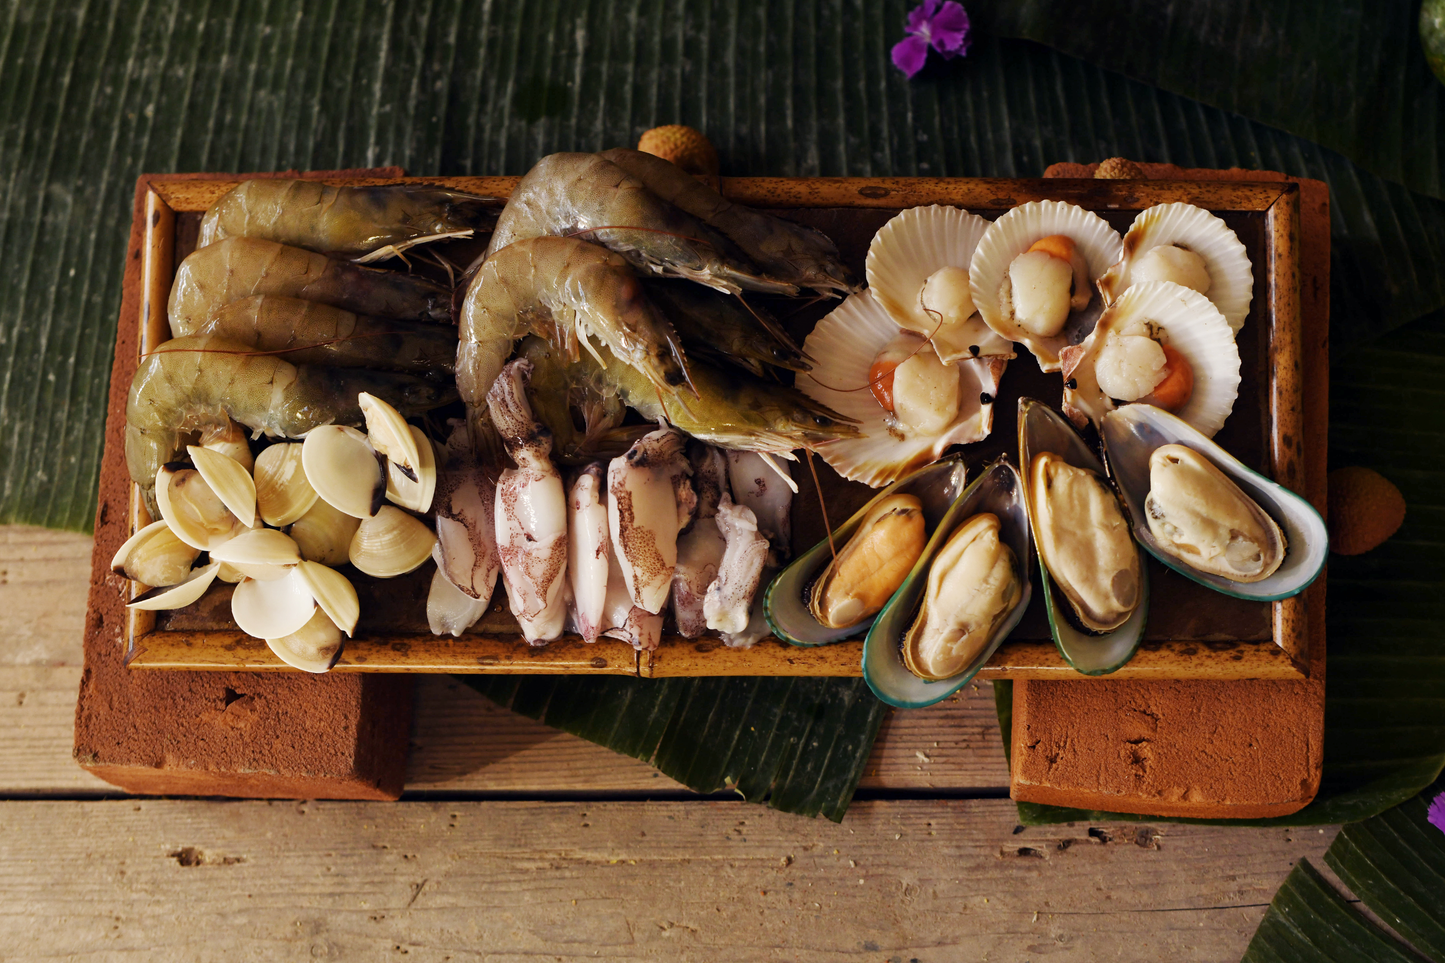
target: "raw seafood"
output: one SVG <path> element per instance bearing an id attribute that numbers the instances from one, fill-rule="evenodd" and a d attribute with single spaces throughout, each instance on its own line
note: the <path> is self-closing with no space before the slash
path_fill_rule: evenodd
<path id="1" fill-rule="evenodd" d="M 667 598 L 677 560 L 677 536 L 690 519 L 696 506 L 696 496 L 687 480 L 692 470 L 682 452 L 687 439 L 679 432 L 664 427 L 643 437 L 624 455 L 611 461 L 608 470 L 608 518 L 613 547 L 634 604 L 649 613 L 660 613 Z"/>

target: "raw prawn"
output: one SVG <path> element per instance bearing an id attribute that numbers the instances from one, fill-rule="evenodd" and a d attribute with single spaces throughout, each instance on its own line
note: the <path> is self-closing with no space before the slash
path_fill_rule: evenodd
<path id="1" fill-rule="evenodd" d="M 858 280 L 842 262 L 835 244 L 820 231 L 731 201 L 663 158 L 637 150 L 618 148 L 599 154 L 645 184 L 653 193 L 725 235 L 771 278 L 829 295 L 849 294 L 858 290 Z"/>
<path id="2" fill-rule="evenodd" d="M 470 236 L 476 231 L 491 228 L 504 201 L 420 184 L 333 186 L 312 180 L 257 179 L 245 181 L 221 197 L 202 217 L 198 246 L 202 247 L 225 238 L 237 236 L 265 239 L 320 252 L 360 255 L 386 248 L 389 253 L 398 253 L 413 245 L 445 237 Z"/>
<path id="3" fill-rule="evenodd" d="M 130 475 L 150 499 L 157 469 L 177 456 L 186 433 L 226 424 L 227 417 L 268 436 L 296 438 L 322 424 L 360 424 L 364 422 L 357 395 L 364 391 L 386 400 L 406 416 L 448 404 L 456 397 L 450 388 L 400 373 L 294 364 L 274 356 L 258 355 L 248 347 L 217 338 L 185 337 L 167 341 L 140 361 L 127 399 L 126 454 Z"/>
<path id="4" fill-rule="evenodd" d="M 722 447 L 770 452 L 782 452 L 816 445 L 825 441 L 858 436 L 856 429 L 837 413 L 813 401 L 795 389 L 722 370 L 695 359 L 688 365 L 696 395 L 661 396 L 643 377 L 602 349 L 603 369 L 607 381 L 627 404 L 651 421 L 664 420 L 695 437 Z"/>
<path id="5" fill-rule="evenodd" d="M 563 630 L 566 612 L 563 588 L 566 581 L 567 553 L 567 501 L 560 476 L 550 460 L 551 439 L 548 430 L 533 419 L 525 394 L 525 381 L 532 367 L 526 360 L 508 363 L 486 397 L 492 419 L 517 468 L 503 470 L 496 485 L 495 508 L 496 537 L 510 608 L 529 644 L 537 644 L 557 638 Z"/>
<path id="6" fill-rule="evenodd" d="M 768 278 L 726 237 L 654 194 L 644 184 L 608 160 L 592 153 L 556 153 L 543 158 L 521 179 L 498 220 L 486 256 L 490 258 L 509 245 L 528 238 L 577 235 L 617 252 L 642 271 L 688 279 L 731 293 L 745 289 L 790 295 L 798 292 L 794 285 Z"/>
<path id="7" fill-rule="evenodd" d="M 627 407 L 606 382 L 601 369 L 587 359 L 568 363 L 560 350 L 541 338 L 529 336 L 518 346 L 517 355 L 532 362 L 533 368 L 527 391 L 534 415 L 553 432 L 553 459 L 568 465 L 585 464 L 599 458 L 609 459 L 625 452 L 637 438 L 651 430 L 650 426 L 622 426 Z M 577 416 L 581 419 L 581 427 L 576 424 Z"/>
<path id="8" fill-rule="evenodd" d="M 453 371 L 457 349 L 455 329 L 435 324 L 385 320 L 360 316 L 328 304 L 277 295 L 255 295 L 225 305 L 199 326 L 195 335 L 213 336 L 275 354 L 292 363 L 322 364 L 339 367 L 366 367 L 422 374 Z"/>
<path id="9" fill-rule="evenodd" d="M 256 294 L 277 294 L 325 303 L 364 315 L 388 318 L 449 322 L 451 294 L 447 288 L 426 279 L 394 271 L 365 267 L 273 241 L 235 236 L 198 249 L 185 258 L 177 270 L 168 305 L 171 333 L 176 337 L 192 334 L 218 309 L 231 302 Z"/>
<path id="10" fill-rule="evenodd" d="M 690 356 L 703 356 L 737 365 L 759 377 L 765 377 L 771 367 L 801 372 L 812 369 L 802 352 L 772 316 L 763 309 L 750 306 L 738 297 L 730 296 L 685 281 L 649 280 L 644 286 L 647 296 L 673 325 Z"/>
<path id="11" fill-rule="evenodd" d="M 634 368 L 655 393 L 672 396 L 688 381 L 682 351 L 673 330 L 645 297 L 638 279 L 622 257 L 594 244 L 570 238 L 537 237 L 510 245 L 488 258 L 470 284 L 460 312 L 460 343 L 457 361 L 457 383 L 462 399 L 474 409 L 480 407 L 517 340 L 530 332 L 547 339 L 572 359 L 577 359 L 579 344 L 596 353 L 588 337 L 594 335 L 625 365 Z"/>
<path id="12" fill-rule="evenodd" d="M 660 613 L 668 595 L 677 560 L 677 538 L 696 508 L 696 496 L 687 480 L 692 470 L 682 453 L 687 439 L 679 432 L 665 427 L 643 437 L 623 456 L 613 459 L 608 468 L 608 519 L 613 548 L 634 604 L 652 614 Z"/>

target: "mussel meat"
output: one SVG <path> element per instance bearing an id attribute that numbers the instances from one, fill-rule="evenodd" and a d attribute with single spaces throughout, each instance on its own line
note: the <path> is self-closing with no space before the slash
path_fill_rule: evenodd
<path id="1" fill-rule="evenodd" d="M 910 494 L 894 494 L 878 501 L 859 525 L 857 530 L 821 574 L 810 595 L 809 610 L 819 623 L 829 628 L 845 628 L 856 625 L 880 611 L 901 584 L 921 554 L 928 539 L 921 500 Z"/>

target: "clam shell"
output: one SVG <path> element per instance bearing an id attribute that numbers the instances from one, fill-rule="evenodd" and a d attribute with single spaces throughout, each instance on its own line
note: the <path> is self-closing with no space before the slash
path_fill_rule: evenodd
<path id="1" fill-rule="evenodd" d="M 1007 360 L 997 357 L 959 362 L 961 398 L 958 415 L 951 426 L 937 436 L 890 433 L 885 412 L 869 391 L 869 371 L 877 354 L 902 331 L 871 293 L 866 291 L 851 296 L 819 323 L 805 341 L 804 350 L 819 361 L 811 372 L 797 375 L 796 386 L 813 399 L 858 422 L 859 437 L 819 444 L 816 452 L 843 477 L 879 488 L 937 459 L 951 446 L 984 440 L 992 430 L 993 400 Z"/>
<path id="2" fill-rule="evenodd" d="M 195 548 L 209 551 L 246 528 L 243 524 L 217 496 L 198 470 L 174 465 L 165 465 L 157 471 L 155 491 L 158 510 L 174 535 L 182 541 Z"/>
<path id="3" fill-rule="evenodd" d="M 364 434 L 350 427 L 335 425 L 326 425 L 314 429 L 308 433 L 302 447 L 303 467 L 308 481 L 321 499 L 340 511 L 358 518 L 373 517 L 384 499 L 386 479 L 381 460 Z"/>
<path id="4" fill-rule="evenodd" d="M 128 604 L 127 608 L 146 610 L 161 610 L 176 609 L 192 604 L 200 598 L 215 579 L 221 564 L 213 562 L 201 568 L 194 569 L 184 581 L 169 587 L 154 588 L 138 596 Z"/>
<path id="5" fill-rule="evenodd" d="M 186 448 L 197 471 L 220 500 L 245 527 L 252 528 L 257 524 L 257 509 L 256 489 L 250 471 L 233 458 L 214 450 L 192 445 Z"/>
<path id="6" fill-rule="evenodd" d="M 764 614 L 775 636 L 796 646 L 812 646 L 836 642 L 865 631 L 874 621 L 871 617 L 851 627 L 839 629 L 826 628 L 814 618 L 808 608 L 808 591 L 832 558 L 829 540 L 825 538 L 792 562 L 769 584 L 764 595 Z M 960 456 L 950 456 L 890 485 L 834 530 L 832 544 L 841 550 L 873 507 L 884 498 L 896 494 L 912 494 L 920 499 L 929 531 L 936 529 L 965 485 L 965 467 Z"/>
<path id="7" fill-rule="evenodd" d="M 436 488 L 437 468 L 432 443 L 421 429 L 408 425 L 417 453 L 417 460 L 412 468 L 406 469 L 388 457 L 386 498 L 393 503 L 410 510 L 424 513 L 430 511 Z M 414 477 L 406 475 L 409 469 Z"/>
<path id="8" fill-rule="evenodd" d="M 1073 204 L 1057 201 L 1036 201 L 1015 207 L 995 221 L 979 242 L 970 265 L 970 284 L 975 305 L 986 324 L 1002 337 L 1026 344 L 1045 372 L 1060 370 L 1059 351 L 1065 346 L 1082 342 L 1092 328 L 1102 301 L 1098 298 L 1082 311 L 1073 313 L 1058 336 L 1038 337 L 1005 318 L 1000 293 L 1011 262 L 1038 240 L 1056 234 L 1070 236 L 1085 259 L 1091 280 L 1101 277 L 1119 258 L 1123 246 L 1119 234 L 1100 217 Z"/>
<path id="9" fill-rule="evenodd" d="M 303 626 L 295 632 L 284 637 L 266 639 L 267 646 L 280 660 L 293 667 L 309 673 L 320 674 L 329 671 L 339 659 L 343 648 L 343 642 L 340 630 L 322 609 L 317 609 Z"/>
<path id="10" fill-rule="evenodd" d="M 1128 405 L 1104 416 L 1101 432 L 1109 467 L 1133 519 L 1133 530 L 1137 541 L 1164 565 L 1211 589 L 1238 598 L 1267 601 L 1292 597 L 1309 586 L 1324 567 L 1328 554 L 1328 533 L 1322 517 L 1306 499 L 1250 469 L 1179 418 L 1151 405 Z M 1142 509 L 1150 488 L 1149 456 L 1165 444 L 1182 444 L 1203 454 L 1263 509 L 1284 532 L 1287 546 L 1284 561 L 1273 574 L 1255 583 L 1241 583 L 1196 570 L 1157 546 Z"/>
<path id="11" fill-rule="evenodd" d="M 1175 414 L 1209 438 L 1218 432 L 1230 414 L 1240 386 L 1241 360 L 1233 334 L 1223 316 L 1207 298 L 1193 290 L 1171 282 L 1151 282 L 1132 286 L 1120 299 L 1105 309 L 1094 331 L 1082 345 L 1063 349 L 1065 386 L 1062 409 L 1081 428 L 1088 420 L 1098 425 L 1105 414 L 1117 407 L 1097 385 L 1092 363 L 1109 332 L 1137 319 L 1145 319 L 1159 325 L 1166 343 L 1180 351 L 1194 371 L 1194 389 L 1189 401 Z"/>
<path id="12" fill-rule="evenodd" d="M 232 617 L 241 630 L 258 639 L 282 638 L 298 631 L 314 616 L 316 604 L 306 582 L 298 570 L 293 568 L 281 579 L 265 581 L 247 578 L 237 585 L 232 596 Z"/>
<path id="13" fill-rule="evenodd" d="M 864 643 L 862 670 L 867 685 L 882 701 L 899 708 L 920 708 L 942 701 L 968 683 L 1022 618 L 1031 598 L 1031 544 L 1028 519 L 1022 496 L 1023 483 L 1018 473 L 1004 457 L 995 461 L 956 499 L 932 535 L 920 559 L 898 592 L 875 620 Z M 1009 615 L 1001 623 L 983 652 L 962 672 L 946 680 L 927 682 L 906 668 L 899 643 L 920 612 L 930 566 L 956 528 L 965 520 L 984 511 L 999 517 L 1001 537 L 1016 556 L 1021 587 L 1020 598 Z"/>
<path id="14" fill-rule="evenodd" d="M 111 562 L 112 570 L 146 586 L 170 586 L 185 582 L 200 550 L 178 539 L 163 519 L 144 527 L 127 539 L 117 551 Z"/>
<path id="15" fill-rule="evenodd" d="M 199 442 L 201 447 L 214 451 L 231 458 L 239 463 L 246 471 L 252 471 L 254 460 L 249 444 L 247 430 L 241 425 L 228 417 L 223 425 L 213 425 L 201 431 Z"/>
<path id="16" fill-rule="evenodd" d="M 389 578 L 413 571 L 429 558 L 437 538 L 430 529 L 416 518 L 393 506 L 383 505 L 373 518 L 363 519 L 351 541 L 349 552 L 349 560 L 360 571 L 378 578 Z"/>
<path id="17" fill-rule="evenodd" d="M 362 520 L 345 513 L 318 498 L 311 508 L 299 519 L 290 526 L 289 533 L 297 544 L 303 558 L 312 561 L 331 566 L 347 563 L 351 542 Z"/>
<path id="18" fill-rule="evenodd" d="M 358 394 L 358 402 L 366 422 L 368 440 L 374 450 L 387 457 L 389 461 L 414 473 L 420 463 L 421 455 L 411 427 L 396 409 L 388 403 L 365 392 Z"/>
<path id="19" fill-rule="evenodd" d="M 1140 547 L 1140 602 L 1132 615 L 1119 628 L 1104 634 L 1091 634 L 1076 627 L 1070 620 L 1070 603 L 1056 587 L 1040 552 L 1039 570 L 1052 636 L 1063 658 L 1075 669 L 1085 675 L 1104 675 L 1115 671 L 1130 660 L 1143 637 L 1149 608 L 1149 585 L 1143 550 Z M 1103 465 L 1064 417 L 1043 402 L 1022 397 L 1019 402 L 1019 450 L 1021 463 L 1031 464 L 1035 453 L 1051 451 L 1076 467 L 1089 469 L 1107 478 Z M 1033 525 L 1035 514 L 1027 484 L 1023 487 L 1036 549 L 1038 534 Z"/>
<path id="20" fill-rule="evenodd" d="M 1161 245 L 1178 244 L 1197 254 L 1204 260 L 1211 282 L 1207 298 L 1218 308 L 1234 334 L 1242 328 L 1249 311 L 1253 289 L 1252 267 L 1245 246 L 1223 220 L 1201 208 L 1183 203 L 1155 205 L 1141 212 L 1123 237 L 1121 258 L 1099 280 L 1099 287 L 1106 303 L 1117 301 L 1132 286 L 1131 269 L 1148 250 Z"/>
<path id="21" fill-rule="evenodd" d="M 872 239 L 866 259 L 867 282 L 876 300 L 901 327 L 931 337 L 936 351 L 945 363 L 977 357 L 1015 357 L 1012 343 L 993 332 L 976 313 L 964 323 L 949 331 L 939 331 L 938 320 L 921 309 L 920 294 L 925 281 L 944 266 L 968 270 L 975 249 L 991 222 L 955 207 L 934 205 L 904 210 L 885 224 Z"/>
<path id="22" fill-rule="evenodd" d="M 302 455 L 303 445 L 298 443 L 275 443 L 264 449 L 256 458 L 253 472 L 256 489 L 257 507 L 262 520 L 268 525 L 282 527 L 292 524 L 306 514 L 317 501 L 318 495 L 307 479 L 304 471 Z"/>
<path id="23" fill-rule="evenodd" d="M 353 585 L 344 575 L 327 566 L 314 562 L 302 560 L 296 568 L 317 603 L 335 625 L 348 636 L 353 636 L 360 611 L 359 598 Z"/>

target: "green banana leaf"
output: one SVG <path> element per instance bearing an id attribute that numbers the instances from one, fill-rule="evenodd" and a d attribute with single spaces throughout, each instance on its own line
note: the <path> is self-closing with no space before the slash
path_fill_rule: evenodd
<path id="1" fill-rule="evenodd" d="M 1331 368 L 1330 457 L 1332 468 L 1360 463 L 1380 471 L 1400 488 L 1408 505 L 1405 523 L 1382 547 L 1358 557 L 1331 555 L 1327 586 L 1327 673 L 1323 780 L 1317 799 L 1295 815 L 1235 824 L 1300 825 L 1352 822 L 1374 816 L 1414 796 L 1445 769 L 1445 423 L 1438 417 L 1445 397 L 1439 374 L 1445 364 L 1445 314 L 1415 321 L 1375 342 L 1334 356 Z M 1137 817 L 1019 803 L 1020 819 L 1027 824 Z M 1011 731 L 1011 688 L 994 684 L 1001 726 Z"/>
<path id="2" fill-rule="evenodd" d="M 1419 0 L 1384 0 L 1372 3 L 1292 3 L 1288 0 L 1212 0 L 1208 3 L 1160 3 L 1156 0 L 975 0 L 966 5 L 979 30 L 1033 40 L 1135 79 L 1295 134 L 1344 155 L 1363 169 L 1422 193 L 1445 198 L 1440 159 L 1445 155 L 1445 87 L 1431 74 L 1418 36 Z"/>
<path id="3" fill-rule="evenodd" d="M 1445 834 L 1427 822 L 1428 802 L 1445 789 L 1441 782 L 1384 814 L 1344 827 L 1323 856 L 1326 863 L 1369 910 L 1409 943 L 1408 947 L 1358 911 L 1306 860 L 1301 860 L 1278 891 L 1244 955 L 1243 963 L 1302 963 L 1356 961 L 1363 963 L 1419 963 L 1418 953 L 1437 963 L 1445 963 Z"/>
<path id="4" fill-rule="evenodd" d="M 699 792 L 735 791 L 748 800 L 799 814 L 841 821 L 859 780 L 886 709 L 860 680 L 793 678 L 682 678 L 647 680 L 610 677 L 496 677 L 468 676 L 459 678 L 489 698 L 523 714 L 616 751 L 650 762 L 665 774 Z"/>

